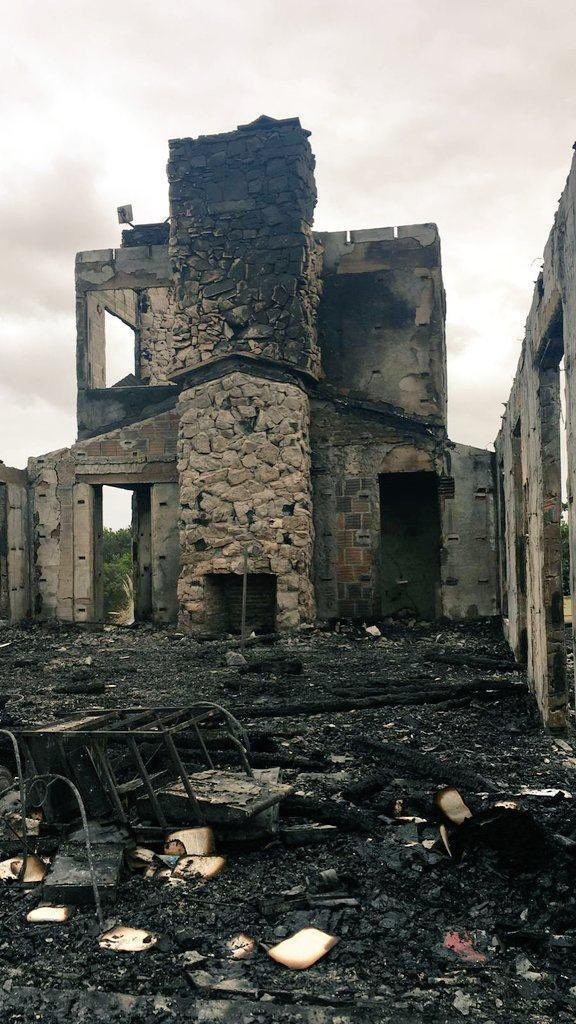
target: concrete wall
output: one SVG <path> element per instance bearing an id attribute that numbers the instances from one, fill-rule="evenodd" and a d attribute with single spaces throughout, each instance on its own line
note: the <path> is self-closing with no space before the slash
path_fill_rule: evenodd
<path id="1" fill-rule="evenodd" d="M 436 225 L 428 224 L 358 231 L 316 234 L 324 248 L 322 297 L 319 312 L 319 338 L 325 379 L 341 393 L 389 404 L 419 418 L 446 425 L 446 403 L 445 300 L 441 269 L 440 242 Z"/>
<path id="2" fill-rule="evenodd" d="M 138 414 L 143 418 L 150 413 L 150 406 L 166 398 L 166 391 L 157 389 L 169 387 L 169 375 L 172 370 L 172 329 L 174 316 L 173 289 L 166 245 L 132 245 L 126 248 L 87 251 L 77 254 L 76 261 L 77 381 L 78 391 L 78 436 L 82 438 L 108 430 Z M 134 372 L 130 386 L 106 388 L 106 345 L 105 314 L 107 310 L 135 330 Z M 151 385 L 150 394 L 142 394 L 142 385 Z"/>
<path id="3" fill-rule="evenodd" d="M 8 467 L 0 462 L 0 619 L 18 621 L 30 615 L 30 541 L 28 500 L 26 472 Z"/>
<path id="4" fill-rule="evenodd" d="M 445 466 L 446 478 L 454 481 L 453 498 L 445 491 L 441 503 L 443 548 L 442 552 L 443 614 L 454 620 L 497 616 L 500 610 L 496 526 L 494 455 L 488 451 L 468 446 L 450 443 L 447 450 Z"/>
<path id="5" fill-rule="evenodd" d="M 101 527 L 101 513 L 98 508 L 98 488 L 106 484 L 129 486 L 177 483 L 176 463 L 177 413 L 169 411 L 151 419 L 101 435 L 97 438 L 29 461 L 30 501 L 33 526 L 33 596 L 35 612 L 39 618 L 58 618 L 70 621 L 90 621 L 100 617 L 101 607 L 98 574 L 99 568 L 96 563 L 98 532 Z M 160 529 L 163 545 L 170 544 L 163 524 Z M 165 570 L 158 564 L 156 568 L 160 577 Z"/>
<path id="6" fill-rule="evenodd" d="M 559 362 L 564 353 L 568 460 L 567 490 L 569 511 L 572 590 L 575 594 L 576 546 L 576 525 L 573 499 L 576 479 L 576 447 L 574 434 L 576 415 L 576 166 L 573 162 L 544 252 L 543 268 L 537 280 L 517 370 L 496 443 L 496 461 L 499 477 L 499 519 L 505 532 L 500 547 L 502 594 L 507 635 L 514 652 L 527 660 L 528 673 L 544 722 L 552 728 L 563 728 L 567 720 L 567 683 L 565 665 L 565 635 L 562 607 L 560 529 L 561 506 Z"/>
<path id="7" fill-rule="evenodd" d="M 435 613 L 454 619 L 468 619 L 498 614 L 498 592 L 492 460 L 490 453 L 446 442 L 442 431 L 436 431 L 373 411 L 314 400 L 311 407 L 311 425 L 315 536 L 314 574 L 318 615 L 322 618 L 379 616 L 382 611 L 382 591 L 379 474 L 429 472 L 437 474 L 441 528 L 440 543 L 441 570 Z"/>

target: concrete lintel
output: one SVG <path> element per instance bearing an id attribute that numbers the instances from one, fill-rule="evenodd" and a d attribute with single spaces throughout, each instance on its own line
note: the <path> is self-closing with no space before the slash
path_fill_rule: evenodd
<path id="1" fill-rule="evenodd" d="M 138 469 L 127 468 L 121 472 L 90 473 L 87 466 L 84 468 L 88 471 L 76 474 L 76 482 L 94 485 L 125 486 L 130 488 L 138 484 L 165 483 L 178 482 L 177 464 L 175 459 L 169 462 L 151 462 L 139 465 Z"/>

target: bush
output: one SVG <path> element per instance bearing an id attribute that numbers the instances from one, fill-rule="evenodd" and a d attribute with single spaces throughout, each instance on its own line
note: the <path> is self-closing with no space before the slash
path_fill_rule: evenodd
<path id="1" fill-rule="evenodd" d="M 116 530 L 105 527 L 103 533 L 103 575 L 104 615 L 107 619 L 111 613 L 117 612 L 125 607 L 127 599 L 124 583 L 125 579 L 132 577 L 132 538 L 131 529 L 127 527 Z"/>

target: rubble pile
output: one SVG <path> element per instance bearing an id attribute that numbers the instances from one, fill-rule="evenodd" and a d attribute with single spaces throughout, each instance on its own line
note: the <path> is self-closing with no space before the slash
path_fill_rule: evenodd
<path id="1" fill-rule="evenodd" d="M 576 1010 L 575 767 L 572 742 L 543 734 L 523 681 L 495 627 L 485 624 L 462 626 L 390 621 L 367 626 L 302 630 L 290 637 L 260 636 L 248 641 L 242 663 L 228 656 L 238 648 L 233 638 L 216 641 L 147 628 L 3 627 L 0 637 L 1 744 L 0 859 L 0 1020 L 11 1021 L 81 1019 L 111 1020 L 294 1021 L 336 1024 L 370 1021 L 572 1021 Z M 90 816 L 84 824 L 73 800 L 58 802 L 48 769 L 36 777 L 26 756 L 22 768 L 26 822 L 22 823 L 22 793 L 11 739 L 35 735 L 36 752 L 49 724 L 68 734 L 74 721 L 114 722 L 120 707 L 128 717 L 149 709 L 188 709 L 205 701 L 227 709 L 247 732 L 248 773 L 240 749 L 217 718 L 200 733 L 182 728 L 175 740 L 204 821 L 171 771 L 162 744 L 141 741 L 142 757 L 167 823 L 162 827 L 126 756 L 110 748 L 120 802 L 99 815 L 93 776 L 81 770 L 86 746 L 75 735 L 75 785 Z"/>

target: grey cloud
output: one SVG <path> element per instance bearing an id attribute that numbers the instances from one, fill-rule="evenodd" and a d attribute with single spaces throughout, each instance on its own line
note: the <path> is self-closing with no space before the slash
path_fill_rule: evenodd
<path id="1" fill-rule="evenodd" d="M 4 459 L 28 439 L 31 451 L 48 401 L 58 445 L 69 442 L 73 400 L 73 261 L 75 250 L 119 244 L 114 206 L 132 200 L 139 220 L 165 216 L 167 202 L 164 172 L 168 137 L 225 131 L 264 112 L 277 116 L 298 114 L 313 134 L 320 194 L 318 228 L 347 228 L 434 220 L 440 225 L 448 300 L 448 331 L 451 374 L 450 421 L 452 435 L 485 446 L 493 436 L 510 383 L 540 255 L 568 169 L 576 126 L 576 8 L 571 0 L 490 0 L 473 4 L 455 0 L 294 0 L 290 4 L 263 0 L 225 0 L 209 6 L 199 0 L 121 0 L 100 0 L 98 7 L 62 0 L 56 5 L 20 0 L 0 41 L 5 72 L 1 98 L 4 150 L 0 179 L 0 313 L 18 320 L 17 333 L 4 326 L 0 350 L 2 390 L 16 419 L 17 446 L 1 431 Z M 490 369 L 482 378 L 472 368 L 480 348 Z"/>

